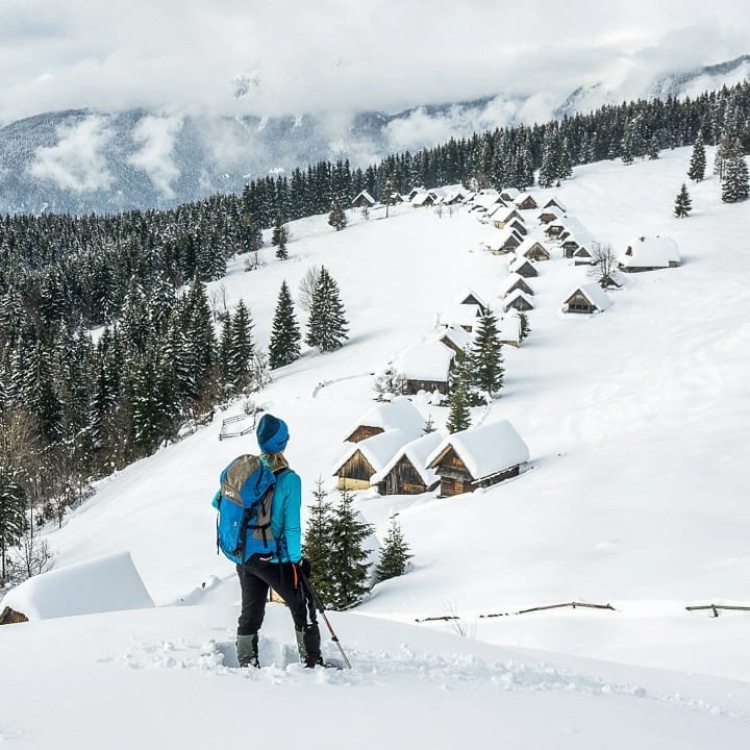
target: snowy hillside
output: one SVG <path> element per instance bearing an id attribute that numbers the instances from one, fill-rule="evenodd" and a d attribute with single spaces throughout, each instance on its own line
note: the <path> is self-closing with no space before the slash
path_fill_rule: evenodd
<path id="1" fill-rule="evenodd" d="M 745 646 L 749 612 L 686 611 L 686 605 L 750 604 L 747 489 L 750 347 L 750 255 L 746 251 L 750 204 L 722 205 L 716 179 L 689 186 L 694 209 L 687 219 L 672 218 L 673 202 L 688 169 L 689 148 L 625 167 L 618 160 L 581 168 L 557 191 L 531 191 L 536 198 L 556 195 L 595 239 L 620 253 L 635 237 L 662 235 L 676 240 L 683 263 L 679 268 L 630 275 L 625 288 L 607 293 L 612 306 L 596 316 L 563 314 L 563 303 L 588 274 L 555 248 L 535 279 L 529 338 L 517 349 L 505 346 L 506 385 L 489 409 L 473 409 L 473 424 L 509 420 L 529 447 L 530 464 L 520 476 L 469 495 L 379 496 L 374 490 L 357 493 L 357 506 L 381 540 L 395 512 L 414 555 L 410 572 L 377 586 L 361 607 L 329 616 L 354 664 L 353 671 L 305 673 L 290 661 L 292 621 L 281 607 L 271 607 L 261 642 L 262 670 L 249 674 L 232 668 L 238 592 L 231 564 L 215 555 L 212 499 L 220 470 L 235 454 L 255 449 L 253 436 L 219 441 L 222 419 L 241 412 L 240 403 L 194 434 L 100 483 L 96 495 L 47 536 L 59 569 L 127 551 L 156 607 L 41 621 L 0 628 L 0 736 L 25 749 L 63 743 L 85 748 L 178 745 L 186 750 L 237 739 L 221 712 L 256 710 L 271 727 L 287 721 L 291 705 L 306 747 L 453 747 L 459 743 L 540 748 L 746 748 L 750 739 L 750 657 Z M 289 459 L 301 476 L 306 503 L 319 476 L 334 493 L 333 467 L 346 450 L 345 433 L 373 404 L 373 372 L 429 336 L 438 317 L 468 287 L 500 312 L 509 259 L 481 249 L 498 231 L 464 206 L 443 212 L 401 206 L 389 213 L 352 214 L 347 229 L 336 233 L 318 216 L 291 225 L 290 260 L 278 263 L 269 247 L 261 270 L 247 274 L 239 260 L 220 284 L 231 306 L 244 297 L 253 314 L 257 342 L 265 347 L 279 287 L 285 279 L 294 293 L 309 267 L 324 264 L 338 283 L 350 321 L 351 339 L 342 350 L 322 356 L 308 349 L 254 400 L 290 425 Z M 413 403 L 440 428 L 448 410 L 415 396 Z M 564 608 L 517 615 L 518 610 L 572 602 L 610 605 L 610 609 Z M 26 699 L 43 684 L 48 701 Z"/>

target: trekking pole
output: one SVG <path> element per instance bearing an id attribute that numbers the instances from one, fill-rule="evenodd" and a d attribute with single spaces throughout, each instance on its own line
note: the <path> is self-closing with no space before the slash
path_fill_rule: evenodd
<path id="1" fill-rule="evenodd" d="M 322 617 L 330 634 L 332 640 L 336 645 L 348 669 L 352 668 L 348 658 L 341 644 L 328 619 L 324 608 L 316 592 L 308 578 L 302 571 L 299 571 L 302 582 L 312 600 L 315 607 Z"/>

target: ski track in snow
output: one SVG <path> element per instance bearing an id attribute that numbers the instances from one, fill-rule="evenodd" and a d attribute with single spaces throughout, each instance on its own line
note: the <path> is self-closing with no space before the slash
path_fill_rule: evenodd
<path id="1" fill-rule="evenodd" d="M 127 654 L 100 661 L 114 661 L 135 670 L 152 669 L 171 669 L 190 670 L 209 676 L 269 683 L 294 685 L 311 678 L 321 685 L 352 687 L 362 685 L 384 686 L 393 679 L 399 684 L 411 680 L 443 690 L 480 690 L 493 689 L 497 692 L 562 692 L 590 696 L 613 696 L 665 702 L 712 715 L 748 721 L 750 717 L 701 700 L 683 698 L 679 693 L 657 694 L 637 685 L 613 683 L 542 663 L 533 664 L 512 660 L 483 661 L 468 655 L 456 654 L 449 656 L 415 653 L 405 644 L 397 655 L 393 653 L 346 650 L 353 669 L 317 669 L 312 673 L 299 663 L 295 646 L 261 636 L 258 649 L 263 666 L 260 670 L 239 668 L 236 661 L 233 632 L 222 631 L 223 640 L 210 639 L 202 643 L 186 641 L 137 642 Z M 331 660 L 341 662 L 334 651 Z M 3 737 L 4 728 L 0 723 L 0 741 Z"/>

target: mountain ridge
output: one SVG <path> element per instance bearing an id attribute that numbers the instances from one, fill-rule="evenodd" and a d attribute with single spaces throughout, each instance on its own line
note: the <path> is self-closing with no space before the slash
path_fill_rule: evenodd
<path id="1" fill-rule="evenodd" d="M 352 166 L 364 168 L 394 153 L 415 152 L 455 138 L 470 137 L 473 133 L 530 123 L 529 119 L 557 119 L 594 110 L 604 104 L 622 101 L 621 93 L 600 83 L 578 87 L 563 98 L 544 93 L 544 102 L 531 112 L 531 96 L 500 94 L 463 101 L 419 105 L 393 113 L 373 111 L 350 114 L 324 113 L 273 117 L 190 114 L 164 110 L 131 109 L 120 112 L 106 112 L 91 108 L 42 113 L 0 127 L 0 213 L 110 213 L 134 209 L 166 209 L 219 192 L 240 192 L 248 180 L 291 171 L 321 161 L 349 160 Z M 643 98 L 690 95 L 696 86 L 706 90 L 721 88 L 727 81 L 750 76 L 750 54 L 733 60 L 655 78 L 642 92 Z"/>

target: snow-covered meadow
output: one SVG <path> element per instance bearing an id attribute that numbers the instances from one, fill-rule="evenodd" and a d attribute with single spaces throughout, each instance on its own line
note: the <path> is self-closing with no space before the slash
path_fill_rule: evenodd
<path id="1" fill-rule="evenodd" d="M 629 166 L 608 162 L 576 168 L 575 177 L 554 191 L 531 191 L 536 197 L 556 195 L 596 239 L 619 252 L 636 236 L 666 235 L 677 241 L 683 262 L 680 268 L 632 275 L 623 289 L 607 293 L 612 304 L 602 315 L 565 315 L 560 308 L 588 271 L 555 251 L 530 283 L 535 292 L 530 335 L 520 348 L 505 347 L 505 388 L 489 409 L 473 409 L 474 424 L 509 419 L 530 449 L 528 471 L 497 486 L 459 497 L 358 495 L 357 506 L 381 540 L 395 512 L 414 555 L 409 573 L 379 585 L 361 607 L 329 616 L 355 668 L 350 672 L 305 672 L 289 660 L 294 639 L 289 615 L 279 606 L 270 608 L 261 643 L 261 671 L 234 670 L 232 644 L 239 592 L 231 564 L 215 554 L 213 497 L 219 472 L 235 454 L 256 449 L 253 436 L 219 441 L 222 419 L 241 412 L 241 403 L 218 415 L 212 424 L 98 484 L 96 495 L 47 536 L 59 571 L 83 571 L 74 598 L 83 614 L 0 628 L 0 737 L 22 748 L 179 745 L 187 750 L 211 743 L 250 741 L 260 725 L 277 740 L 315 747 L 451 747 L 458 743 L 543 748 L 746 748 L 750 740 L 750 651 L 746 648 L 749 611 L 687 611 L 694 604 L 750 605 L 746 466 L 750 457 L 750 255 L 746 236 L 750 204 L 724 205 L 715 178 L 689 186 L 694 209 L 687 219 L 672 218 L 673 202 L 687 171 L 690 148 Z M 342 350 L 322 356 L 308 349 L 254 400 L 290 424 L 289 458 L 302 477 L 306 502 L 319 477 L 335 493 L 331 472 L 348 447 L 341 441 L 373 403 L 373 372 L 428 337 L 439 316 L 469 287 L 498 310 L 510 259 L 481 249 L 496 231 L 463 206 L 443 211 L 403 206 L 365 218 L 352 211 L 348 228 L 335 233 L 320 216 L 291 224 L 290 260 L 277 262 L 269 246 L 261 269 L 247 274 L 240 259 L 211 290 L 234 305 L 242 296 L 252 310 L 257 344 L 266 346 L 279 287 L 285 279 L 293 292 L 311 265 L 325 265 L 338 284 L 350 321 L 351 339 Z M 96 614 L 88 590 L 104 576 L 123 593 L 122 610 Z M 439 427 L 448 410 L 418 396 L 412 402 Z M 610 605 L 608 609 L 569 607 L 517 615 L 520 610 L 571 602 Z M 131 561 L 148 595 L 132 580 Z"/>

